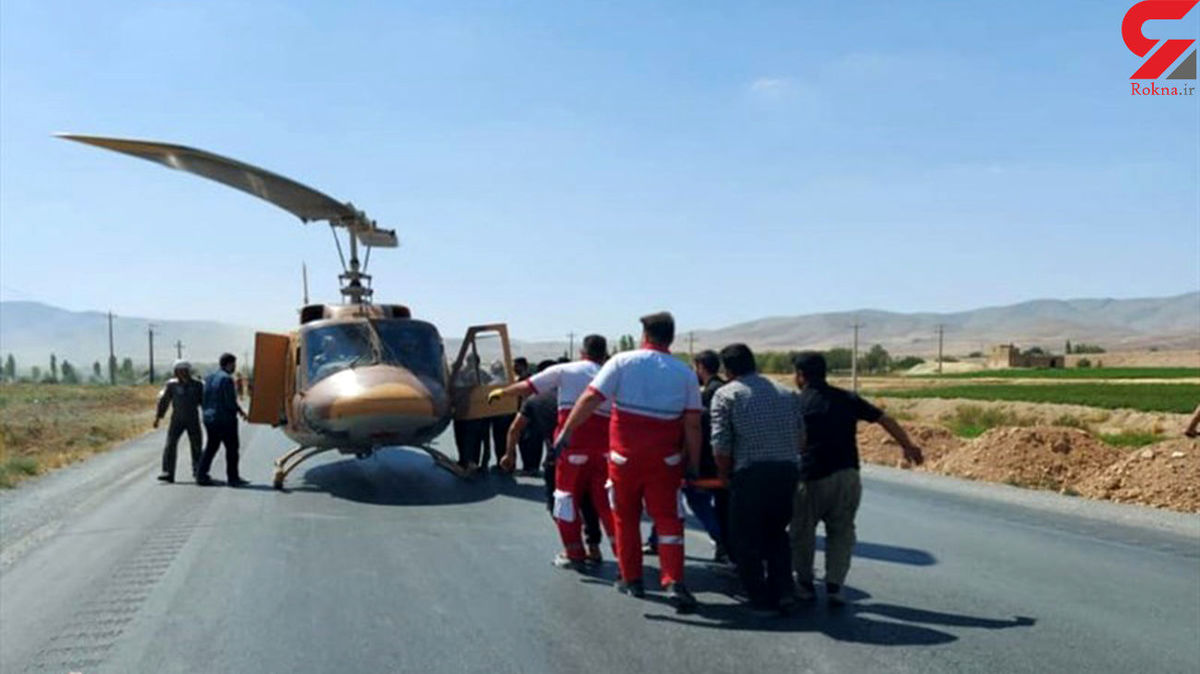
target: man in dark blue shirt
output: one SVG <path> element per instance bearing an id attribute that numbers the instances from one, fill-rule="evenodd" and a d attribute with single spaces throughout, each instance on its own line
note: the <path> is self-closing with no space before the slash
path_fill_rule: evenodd
<path id="1" fill-rule="evenodd" d="M 247 418 L 237 401 L 236 389 L 232 374 L 236 368 L 236 357 L 228 352 L 220 357 L 219 363 L 220 369 L 206 377 L 202 404 L 205 428 L 208 440 L 197 476 L 197 484 L 204 485 L 213 484 L 209 473 L 213 459 L 223 443 L 226 450 L 226 468 L 229 487 L 239 487 L 248 484 L 238 473 L 239 450 L 238 427 L 237 417 Z"/>

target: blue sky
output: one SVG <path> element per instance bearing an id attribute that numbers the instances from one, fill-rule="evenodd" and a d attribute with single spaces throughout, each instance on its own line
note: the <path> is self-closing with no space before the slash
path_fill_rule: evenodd
<path id="1" fill-rule="evenodd" d="M 247 195 L 145 162 L 54 139 L 54 130 L 149 138 L 202 147 L 277 171 L 355 204 L 400 235 L 403 247 L 374 256 L 377 299 L 404 302 L 452 336 L 471 322 L 506 320 L 519 337 L 549 340 L 569 331 L 632 332 L 639 314 L 669 307 L 684 329 L 714 327 L 759 317 L 868 307 L 900 311 L 957 310 L 1043 297 L 1130 297 L 1174 294 L 1200 289 L 1200 98 L 1131 97 L 1128 77 L 1141 64 L 1119 37 L 1127 2 L 768 2 L 330 3 L 125 1 L 98 3 L 4 0 L 0 4 L 0 282 L 3 299 L 34 299 L 70 308 L 169 318 L 210 318 L 277 329 L 293 324 L 300 299 L 300 263 L 307 261 L 314 297 L 335 301 L 337 262 L 327 226 L 309 225 Z M 1150 37 L 1197 36 L 1199 8 L 1183 22 L 1146 24 Z"/>

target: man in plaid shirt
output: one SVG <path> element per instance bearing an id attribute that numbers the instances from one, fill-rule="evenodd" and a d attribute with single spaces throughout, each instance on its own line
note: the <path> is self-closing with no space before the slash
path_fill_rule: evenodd
<path id="1" fill-rule="evenodd" d="M 796 603 L 790 547 L 786 529 L 793 516 L 793 499 L 799 477 L 798 466 L 802 419 L 799 415 L 797 395 L 758 374 L 753 354 L 745 344 L 733 344 L 722 349 L 720 357 L 725 370 L 733 380 L 715 392 L 711 406 L 713 450 L 720 477 L 729 479 L 731 492 L 730 526 L 737 567 L 752 609 L 758 612 L 789 612 Z"/>

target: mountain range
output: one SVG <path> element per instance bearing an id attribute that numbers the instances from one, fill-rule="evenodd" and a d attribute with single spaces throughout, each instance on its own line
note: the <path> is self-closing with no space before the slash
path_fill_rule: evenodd
<path id="1" fill-rule="evenodd" d="M 851 345 L 853 324 L 860 324 L 860 346 L 880 344 L 896 355 L 929 355 L 937 351 L 937 329 L 943 327 L 945 353 L 963 355 L 973 351 L 984 351 L 993 344 L 1014 343 L 1025 347 L 1037 345 L 1060 353 L 1065 342 L 1097 344 L 1109 350 L 1200 348 L 1200 291 L 1170 297 L 1133 299 L 1036 300 L 1005 306 L 950 313 L 901 313 L 872 310 L 771 317 L 715 329 L 679 333 L 677 350 L 709 348 L 717 348 L 733 342 L 744 342 L 758 350 L 822 349 Z M 105 362 L 108 352 L 108 326 L 106 313 L 93 311 L 71 311 L 35 302 L 0 301 L 0 355 L 13 354 L 22 372 L 35 363 L 45 369 L 51 352 L 87 370 L 93 361 Z M 254 328 L 211 321 L 182 321 L 116 316 L 113 321 L 113 338 L 118 359 L 129 357 L 142 366 L 149 360 L 148 329 L 155 327 L 155 361 L 165 368 L 176 355 L 176 342 L 181 342 L 183 355 L 203 361 L 212 360 L 222 351 L 231 351 L 240 357 L 252 351 Z M 534 360 L 561 355 L 569 348 L 567 342 L 525 342 L 514 339 L 514 353 Z M 458 347 L 457 339 L 447 339 L 447 350 L 452 358 Z"/>

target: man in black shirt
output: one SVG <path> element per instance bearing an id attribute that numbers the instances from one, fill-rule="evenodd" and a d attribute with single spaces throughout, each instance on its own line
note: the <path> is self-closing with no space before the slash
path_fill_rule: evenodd
<path id="1" fill-rule="evenodd" d="M 799 412 L 803 419 L 804 436 L 801 451 L 800 482 L 797 489 L 791 530 L 793 558 L 801 598 L 812 598 L 814 594 L 815 529 L 819 522 L 825 523 L 826 541 L 826 566 L 825 583 L 828 602 L 836 606 L 845 603 L 842 587 L 850 566 L 852 550 L 855 543 L 855 518 L 861 497 L 860 467 L 856 436 L 858 420 L 880 424 L 899 444 L 906 460 L 918 465 L 924 461 L 921 450 L 913 444 L 904 430 L 881 410 L 853 393 L 830 385 L 826 382 L 826 362 L 820 353 L 803 351 L 794 358 L 796 384 L 800 389 Z"/>

